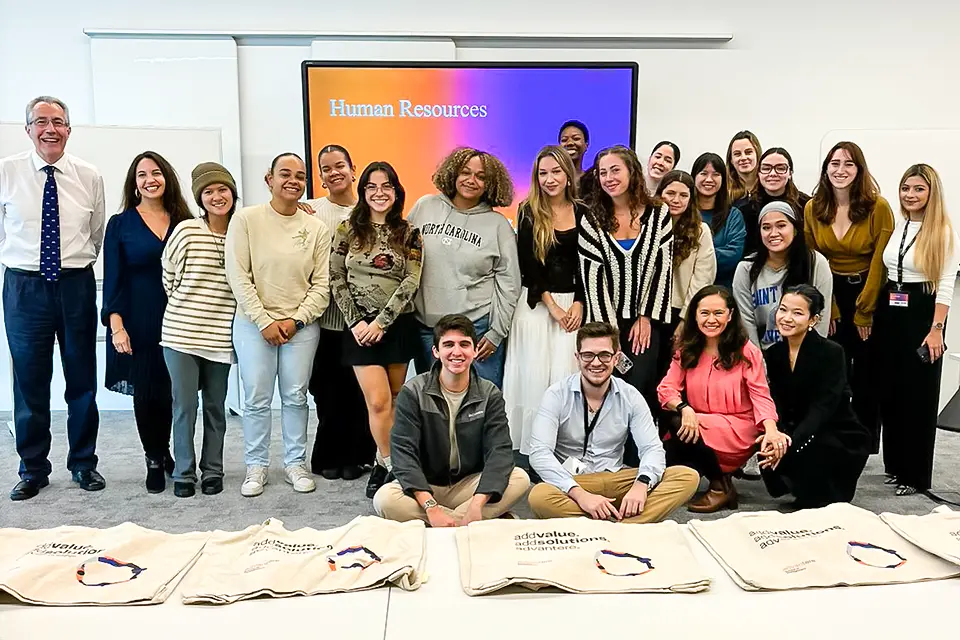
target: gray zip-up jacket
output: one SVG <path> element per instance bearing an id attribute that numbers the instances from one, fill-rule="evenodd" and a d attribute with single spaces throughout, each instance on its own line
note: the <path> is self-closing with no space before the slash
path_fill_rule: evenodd
<path id="1" fill-rule="evenodd" d="M 419 491 L 431 492 L 430 485 L 450 486 L 470 475 L 481 473 L 477 494 L 489 494 L 489 503 L 500 501 L 514 467 L 512 447 L 502 393 L 493 383 L 481 378 L 472 368 L 468 389 L 458 412 L 455 426 L 461 468 L 454 474 L 450 467 L 450 437 L 448 404 L 442 394 L 439 379 L 441 364 L 436 361 L 431 370 L 408 381 L 397 396 L 395 423 L 391 432 L 391 456 L 394 475 L 407 495 Z"/>

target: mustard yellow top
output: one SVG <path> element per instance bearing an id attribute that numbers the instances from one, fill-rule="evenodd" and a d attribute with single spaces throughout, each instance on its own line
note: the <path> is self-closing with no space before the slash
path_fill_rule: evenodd
<path id="1" fill-rule="evenodd" d="M 886 280 L 886 271 L 883 261 L 883 253 L 894 227 L 893 213 L 886 199 L 879 197 L 869 216 L 865 220 L 852 224 L 842 239 L 837 238 L 831 224 L 821 222 L 813 216 L 813 199 L 806 204 L 804 211 L 805 238 L 808 248 L 819 252 L 827 258 L 834 274 L 851 275 L 868 271 L 865 284 L 856 302 L 854 325 L 868 327 L 872 325 L 872 318 L 880 291 Z M 831 320 L 839 320 L 839 310 L 834 299 L 832 303 Z"/>

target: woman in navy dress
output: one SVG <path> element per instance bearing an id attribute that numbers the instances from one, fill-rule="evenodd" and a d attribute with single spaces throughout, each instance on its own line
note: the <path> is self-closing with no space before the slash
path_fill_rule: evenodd
<path id="1" fill-rule="evenodd" d="M 155 152 L 147 151 L 138 155 L 131 164 L 124 183 L 122 212 L 110 218 L 105 232 L 103 297 L 101 320 L 107 328 L 106 371 L 105 386 L 112 391 L 133 396 L 134 415 L 146 460 L 147 474 L 145 484 L 151 494 L 165 491 L 165 473 L 173 473 L 173 462 L 170 452 L 172 417 L 172 398 L 171 385 L 160 344 L 163 317 L 167 299 L 162 282 L 161 255 L 176 224 L 193 216 L 182 195 L 176 172 L 164 158 Z"/>

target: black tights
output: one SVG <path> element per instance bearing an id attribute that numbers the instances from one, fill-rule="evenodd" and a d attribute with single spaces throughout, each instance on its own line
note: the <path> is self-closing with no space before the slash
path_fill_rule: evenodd
<path id="1" fill-rule="evenodd" d="M 135 392 L 133 399 L 134 415 L 139 435 L 146 457 L 154 461 L 162 462 L 166 458 L 170 458 L 170 443 L 172 423 L 172 399 L 145 394 L 141 395 Z"/>
<path id="2" fill-rule="evenodd" d="M 680 465 L 692 468 L 711 481 L 718 480 L 723 476 L 715 452 L 700 439 L 693 443 L 686 443 L 680 440 L 677 434 L 680 424 L 680 417 L 675 415 L 669 418 L 662 416 L 662 422 L 669 420 L 669 437 L 664 442 L 667 466 Z"/>

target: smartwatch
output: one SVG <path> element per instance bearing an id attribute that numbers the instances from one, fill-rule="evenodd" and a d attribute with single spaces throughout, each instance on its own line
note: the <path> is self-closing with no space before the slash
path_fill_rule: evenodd
<path id="1" fill-rule="evenodd" d="M 296 328 L 298 331 L 304 329 L 305 325 L 305 323 L 301 320 L 297 319 L 296 321 L 295 319 L 295 324 Z"/>
<path id="2" fill-rule="evenodd" d="M 438 506 L 438 502 L 432 497 L 426 500 L 423 505 L 424 512 L 431 508 Z"/>
<path id="3" fill-rule="evenodd" d="M 651 483 L 651 479 L 645 474 L 640 474 L 637 478 L 636 482 L 641 482 L 645 484 L 649 487 Z"/>
<path id="4" fill-rule="evenodd" d="M 680 414 L 684 408 L 690 406 L 686 401 L 681 400 L 681 402 L 677 405 L 676 410 L 677 413 Z"/>

